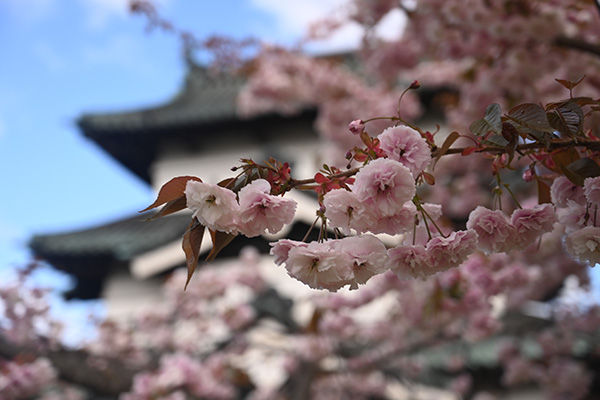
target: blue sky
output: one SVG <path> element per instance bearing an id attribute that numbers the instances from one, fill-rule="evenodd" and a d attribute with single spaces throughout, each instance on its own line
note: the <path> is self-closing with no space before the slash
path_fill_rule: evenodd
<path id="1" fill-rule="evenodd" d="M 0 271 L 27 261 L 27 242 L 33 233 L 49 233 L 81 228 L 115 219 L 145 207 L 154 195 L 146 185 L 123 168 L 80 134 L 74 122 L 84 112 L 117 111 L 159 103 L 176 94 L 185 72 L 179 44 L 174 36 L 158 31 L 147 32 L 145 19 L 127 13 L 127 0 L 0 0 L 0 161 L 2 192 L 0 214 Z M 300 5 L 270 0 L 189 1 L 161 0 L 156 6 L 164 17 L 201 37 L 215 32 L 240 37 L 250 35 L 291 43 L 299 36 L 308 19 L 332 7 L 332 2 L 306 1 Z"/>
<path id="2" fill-rule="evenodd" d="M 176 94 L 185 73 L 179 42 L 174 36 L 158 31 L 147 32 L 144 18 L 127 13 L 128 0 L 0 0 L 0 184 L 0 282 L 5 282 L 14 268 L 25 264 L 30 258 L 26 244 L 33 234 L 54 233 L 89 227 L 130 215 L 153 202 L 154 194 L 148 186 L 117 163 L 78 131 L 75 121 L 84 112 L 120 111 L 164 102 Z M 305 0 L 301 2 L 284 2 L 277 0 L 194 0 L 160 0 L 155 3 L 162 16 L 199 37 L 216 33 L 242 37 L 250 35 L 271 41 L 291 43 L 298 39 L 310 20 L 331 10 L 339 0 Z M 69 280 L 44 269 L 36 275 L 35 282 L 60 287 L 69 286 Z M 333 46 L 357 36 L 355 31 L 334 41 Z M 74 312 L 81 316 L 82 306 L 73 305 Z"/>

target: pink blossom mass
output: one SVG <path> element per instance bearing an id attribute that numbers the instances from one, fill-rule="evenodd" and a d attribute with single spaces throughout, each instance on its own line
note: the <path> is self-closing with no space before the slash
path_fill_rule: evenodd
<path id="1" fill-rule="evenodd" d="M 239 206 L 237 202 L 235 192 L 216 185 L 191 180 L 187 182 L 185 191 L 186 199 L 188 208 L 193 211 L 193 217 L 197 218 L 200 223 L 208 227 L 209 229 L 231 233 L 237 232 L 237 219 L 239 212 Z"/>
<path id="2" fill-rule="evenodd" d="M 470 213 L 467 223 L 467 229 L 473 229 L 478 235 L 478 248 L 486 253 L 509 252 L 513 248 L 516 239 L 515 235 L 516 233 L 515 228 L 511 223 L 506 215 L 500 210 L 492 210 L 479 206 Z"/>
<path id="3" fill-rule="evenodd" d="M 367 203 L 370 206 L 375 207 L 382 216 L 387 216 L 392 215 L 401 210 L 405 203 L 413 198 L 416 191 L 414 178 L 410 170 L 397 161 L 386 159 L 376 159 L 361 169 L 361 171 L 357 174 L 353 189 L 359 201 Z"/>
<path id="4" fill-rule="evenodd" d="M 293 199 L 289 199 L 278 196 L 270 195 L 271 186 L 268 181 L 259 178 L 241 189 L 239 193 L 239 199 L 240 211 L 238 219 L 238 231 L 243 234 L 249 237 L 257 236 L 267 231 L 273 234 L 278 232 L 282 229 L 284 225 L 291 223 L 294 217 L 297 204 Z"/>
<path id="5" fill-rule="evenodd" d="M 410 170 L 415 177 L 417 175 L 428 166 L 431 161 L 431 150 L 424 138 L 415 130 L 407 126 L 402 125 L 386 128 L 378 137 L 380 141 L 380 147 L 386 154 L 391 159 L 399 162 Z"/>

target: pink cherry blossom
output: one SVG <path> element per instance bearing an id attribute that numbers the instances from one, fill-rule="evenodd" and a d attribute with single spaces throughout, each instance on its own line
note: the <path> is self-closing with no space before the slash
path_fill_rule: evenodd
<path id="1" fill-rule="evenodd" d="M 240 213 L 238 219 L 238 228 L 239 232 L 249 237 L 258 236 L 268 230 L 271 233 L 276 233 L 281 230 L 283 226 L 292 222 L 295 212 L 297 204 L 294 200 L 272 195 L 269 194 L 271 187 L 268 181 L 263 179 L 259 179 L 254 181 L 240 190 L 239 195 Z"/>
<path id="2" fill-rule="evenodd" d="M 432 274 L 431 266 L 428 254 L 424 246 L 418 245 L 401 245 L 388 250 L 388 254 L 390 261 L 390 268 L 399 278 L 403 279 L 420 277 L 423 278 Z"/>
<path id="3" fill-rule="evenodd" d="M 349 281 L 351 289 L 356 289 L 359 284 L 364 284 L 373 276 L 387 271 L 389 267 L 389 261 L 386 248 L 382 241 L 371 235 L 363 235 L 361 236 L 344 238 L 334 243 L 335 248 L 338 252 L 346 254 L 350 257 L 352 265 L 353 277 Z"/>
<path id="4" fill-rule="evenodd" d="M 583 228 L 586 224 L 588 217 L 588 212 L 587 208 L 585 204 L 581 204 L 574 201 L 568 200 L 566 208 L 561 208 L 557 210 L 558 219 L 561 224 L 565 226 L 565 232 L 567 233 Z"/>
<path id="5" fill-rule="evenodd" d="M 443 271 L 453 267 L 457 267 L 465 261 L 469 255 L 475 251 L 477 247 L 477 234 L 475 230 L 469 229 L 465 231 L 454 231 L 447 237 L 436 237 L 429 241 L 426 247 L 432 267 L 438 271 Z"/>
<path id="6" fill-rule="evenodd" d="M 411 202 L 406 202 L 402 208 L 392 215 L 386 215 L 377 217 L 377 215 L 370 216 L 373 220 L 367 230 L 375 234 L 386 233 L 384 234 L 394 235 L 404 233 L 413 229 L 415 225 L 415 217 L 417 214 L 416 206 Z"/>
<path id="7" fill-rule="evenodd" d="M 306 284 L 312 288 L 319 289 L 326 289 L 332 291 L 336 291 L 345 285 L 346 283 L 354 278 L 352 267 L 352 260 L 349 255 L 339 252 L 335 247 L 336 241 L 331 240 L 322 243 L 316 242 L 309 243 L 305 246 L 298 246 L 292 247 L 289 251 L 285 266 L 290 276 Z"/>
<path id="8" fill-rule="evenodd" d="M 551 204 L 541 204 L 532 208 L 522 209 L 518 209 L 514 211 L 511 217 L 511 221 L 515 228 L 517 236 L 516 244 L 518 249 L 525 249 L 535 241 L 541 234 L 549 232 L 553 230 L 554 225 L 558 220 L 554 208 Z"/>
<path id="9" fill-rule="evenodd" d="M 567 252 L 573 257 L 583 263 L 587 262 L 592 266 L 600 262 L 600 228 L 591 226 L 588 226 L 582 229 L 574 231 L 567 235 L 564 242 Z"/>
<path id="10" fill-rule="evenodd" d="M 553 203 L 558 207 L 566 207 L 569 200 L 585 205 L 586 200 L 585 198 L 583 189 L 573 183 L 567 178 L 563 176 L 559 176 L 553 182 L 551 188 L 551 198 Z"/>
<path id="11" fill-rule="evenodd" d="M 353 120 L 348 126 L 348 128 L 352 134 L 357 135 L 361 133 L 364 129 L 364 123 L 362 120 L 358 119 L 359 120 Z"/>
<path id="12" fill-rule="evenodd" d="M 395 126 L 386 129 L 379 135 L 380 147 L 390 159 L 400 162 L 410 170 L 415 176 L 426 168 L 429 164 L 431 160 L 431 151 L 425 139 L 415 130 L 407 126 Z"/>
<path id="13" fill-rule="evenodd" d="M 373 207 L 383 216 L 392 215 L 402 209 L 404 203 L 412 199 L 416 191 L 414 179 L 410 170 L 397 161 L 386 159 L 376 159 L 361 169 L 356 176 L 353 190 L 359 201 L 368 203 L 368 205 Z"/>
<path id="14" fill-rule="evenodd" d="M 592 178 L 586 178 L 584 181 L 584 185 L 583 190 L 586 198 L 588 202 L 596 206 L 600 206 L 600 177 L 596 177 Z"/>
<path id="15" fill-rule="evenodd" d="M 479 206 L 469 214 L 469 218 L 466 225 L 468 229 L 473 229 L 478 234 L 478 248 L 486 253 L 508 252 L 513 248 L 516 234 L 515 228 L 508 219 L 506 215 L 500 210 L 492 210 Z"/>
<path id="16" fill-rule="evenodd" d="M 234 192 L 228 189 L 216 185 L 191 180 L 187 182 L 185 191 L 187 206 L 193 213 L 193 217 L 197 218 L 200 223 L 213 230 L 231 233 L 236 233 L 237 218 L 239 213 L 239 206 L 236 200 L 236 196 Z"/>
<path id="17" fill-rule="evenodd" d="M 354 229 L 359 233 L 367 231 L 374 221 L 374 217 L 368 211 L 360 201 L 356 198 L 355 194 L 344 189 L 336 189 L 329 192 L 324 196 L 323 203 L 326 208 L 325 215 L 329 220 L 330 226 L 341 229 L 344 234 L 350 234 L 350 229 Z"/>
<path id="18" fill-rule="evenodd" d="M 274 261 L 276 265 L 280 265 L 286 262 L 289 256 L 289 253 L 292 248 L 299 247 L 306 247 L 308 244 L 304 242 L 296 241 L 288 239 L 283 239 L 271 244 L 272 247 L 269 253 L 274 256 Z"/>

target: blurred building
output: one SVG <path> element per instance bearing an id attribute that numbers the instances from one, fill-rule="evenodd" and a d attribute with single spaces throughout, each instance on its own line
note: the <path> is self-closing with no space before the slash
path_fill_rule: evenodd
<path id="1" fill-rule="evenodd" d="M 245 82 L 244 77 L 213 71 L 189 61 L 189 68 L 180 91 L 173 99 L 159 106 L 118 113 L 84 114 L 78 121 L 81 132 L 156 191 L 165 183 L 176 176 L 195 175 L 207 182 L 215 183 L 233 175 L 229 168 L 239 164 L 240 156 L 260 162 L 271 157 L 290 162 L 296 171 L 314 171 L 314 159 L 299 156 L 316 154 L 317 135 L 313 128 L 315 110 L 309 109 L 288 117 L 272 113 L 242 119 L 237 112 L 236 99 Z M 109 315 L 126 314 L 159 295 L 159 287 L 166 273 L 185 264 L 185 256 L 181 248 L 181 239 L 190 221 L 190 214 L 183 212 L 151 221 L 144 221 L 151 213 L 131 217 L 88 229 L 56 234 L 34 236 L 29 244 L 36 257 L 73 276 L 77 284 L 64 296 L 68 299 L 87 299 L 102 298 L 106 300 Z M 299 205 L 299 222 L 282 233 L 301 240 L 315 216 L 315 200 L 307 196 L 293 194 Z M 222 252 L 221 256 L 230 256 L 238 253 L 241 247 L 251 244 L 268 253 L 270 238 L 245 238 L 240 235 Z M 211 245 L 208 239 L 203 241 L 203 251 L 207 252 Z"/>

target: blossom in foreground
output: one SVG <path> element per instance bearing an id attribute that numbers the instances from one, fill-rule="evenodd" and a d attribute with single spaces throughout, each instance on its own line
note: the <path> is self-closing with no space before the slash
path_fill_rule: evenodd
<path id="1" fill-rule="evenodd" d="M 338 251 L 334 246 L 335 241 L 327 241 L 322 243 L 316 242 L 311 242 L 304 246 L 300 246 L 294 247 L 289 250 L 285 266 L 290 276 L 306 284 L 312 288 L 336 291 L 345 285 L 353 278 L 352 264 L 349 256 Z"/>
<path id="2" fill-rule="evenodd" d="M 402 279 L 406 279 L 418 277 L 424 278 L 436 272 L 431 269 L 431 266 L 427 252 L 424 246 L 420 245 L 401 245 L 387 251 L 390 259 L 390 270 Z"/>
<path id="3" fill-rule="evenodd" d="M 476 250 L 477 240 L 477 233 L 473 230 L 452 232 L 448 237 L 436 237 L 432 239 L 425 245 L 401 245 L 387 251 L 390 259 L 390 269 L 399 277 L 403 279 L 410 277 L 419 277 L 424 278 L 438 272 L 447 270 L 451 268 L 457 267 L 461 264 Z"/>
<path id="4" fill-rule="evenodd" d="M 284 264 L 290 276 L 306 284 L 312 288 L 336 291 L 344 286 L 349 285 L 351 289 L 357 289 L 359 284 L 364 284 L 373 276 L 385 272 L 389 267 L 389 261 L 385 245 L 377 238 L 371 235 L 356 236 L 319 242 L 304 243 L 285 239 L 272 244 L 271 254 L 275 256 L 275 262 L 279 265 Z"/>
<path id="5" fill-rule="evenodd" d="M 587 262 L 592 266 L 600 262 L 600 228 L 591 226 L 586 227 L 572 232 L 566 236 L 564 242 L 566 251 L 574 258 L 579 260 L 581 262 Z"/>
<path id="6" fill-rule="evenodd" d="M 507 252 L 511 250 L 515 243 L 515 228 L 508 219 L 506 215 L 500 210 L 492 210 L 479 206 L 469 214 L 469 218 L 466 225 L 468 229 L 473 229 L 478 235 L 478 248 L 487 254 L 501 252 Z"/>
<path id="7" fill-rule="evenodd" d="M 193 216 L 203 225 L 213 230 L 231 233 L 237 233 L 237 219 L 239 212 L 239 206 L 236 200 L 235 192 L 217 185 L 190 180 L 186 185 L 185 191 L 187 207 L 193 211 Z"/>
<path id="8" fill-rule="evenodd" d="M 551 186 L 551 195 L 552 203 L 559 207 L 567 207 L 570 200 L 585 205 L 586 200 L 583 188 L 572 183 L 569 179 L 564 176 L 560 176 L 554 180 Z"/>
<path id="9" fill-rule="evenodd" d="M 297 204 L 293 199 L 288 199 L 278 196 L 269 195 L 271 187 L 268 181 L 259 178 L 241 189 L 239 193 L 239 200 L 240 210 L 238 220 L 238 228 L 239 232 L 249 237 L 257 236 L 264 233 L 268 230 L 271 233 L 276 233 L 282 229 L 284 225 L 291 223 L 294 217 Z"/>
<path id="10" fill-rule="evenodd" d="M 535 208 L 518 209 L 514 211 L 511 217 L 512 224 L 515 228 L 516 234 L 516 244 L 519 249 L 525 249 L 539 238 L 540 235 L 552 231 L 556 222 L 558 221 L 554 208 L 551 204 L 543 204 L 533 207 Z"/>
<path id="11" fill-rule="evenodd" d="M 454 231 L 447 237 L 436 237 L 428 242 L 426 248 L 430 258 L 433 267 L 438 271 L 443 271 L 458 266 L 467 259 L 467 257 L 477 249 L 477 233 L 473 230 L 468 229 L 464 231 Z"/>
<path id="12" fill-rule="evenodd" d="M 386 154 L 391 159 L 399 162 L 410 170 L 413 175 L 417 175 L 427 167 L 431 161 L 431 151 L 425 139 L 415 130 L 407 126 L 395 126 L 386 129 L 379 135 L 380 147 Z"/>
<path id="13" fill-rule="evenodd" d="M 344 234 L 348 235 L 354 229 L 361 233 L 367 230 L 368 226 L 372 225 L 372 218 L 363 205 L 356 197 L 354 193 L 344 189 L 336 189 L 328 192 L 323 199 L 323 204 L 325 207 L 325 215 L 328 219 L 331 226 L 340 229 Z"/>
<path id="14" fill-rule="evenodd" d="M 588 202 L 595 206 L 600 206 L 600 177 L 596 177 L 592 178 L 586 178 L 584 181 L 583 191 Z"/>
<path id="15" fill-rule="evenodd" d="M 357 289 L 359 284 L 365 284 L 372 276 L 383 273 L 389 269 L 389 261 L 386 248 L 382 241 L 371 235 L 361 235 L 363 236 L 348 237 L 335 242 L 335 248 L 340 252 L 348 255 L 351 259 L 353 277 L 348 281 L 351 289 Z"/>
<path id="16" fill-rule="evenodd" d="M 402 209 L 405 203 L 413 198 L 416 191 L 414 178 L 410 170 L 399 162 L 389 159 L 376 159 L 361 169 L 361 171 L 357 174 L 353 189 L 356 196 L 359 201 L 367 203 L 367 206 L 374 207 L 382 216 L 391 215 Z"/>

